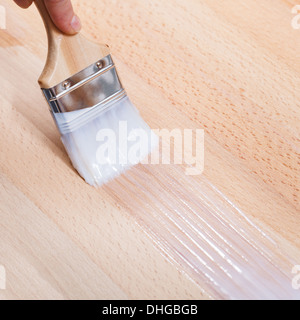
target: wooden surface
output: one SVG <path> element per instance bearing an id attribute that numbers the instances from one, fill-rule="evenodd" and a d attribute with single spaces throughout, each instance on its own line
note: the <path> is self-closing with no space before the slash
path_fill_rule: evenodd
<path id="1" fill-rule="evenodd" d="M 82 20 L 84 34 L 91 39 L 110 45 L 120 75 L 129 95 L 152 128 L 204 128 L 206 134 L 204 175 L 254 221 L 278 242 L 278 246 L 300 264 L 299 162 L 300 32 L 291 27 L 291 9 L 298 1 L 258 1 L 224 0 L 221 5 L 219 1 L 136 0 L 118 1 L 74 1 L 75 7 Z M 46 34 L 41 20 L 34 6 L 26 11 L 19 8 L 10 0 L 1 0 L 0 4 L 6 8 L 7 29 L 0 31 L 0 129 L 0 215 L 0 265 L 6 266 L 7 290 L 0 290 L 0 298 L 57 298 L 61 299 L 84 298 L 140 299 L 145 298 L 208 298 L 199 286 L 164 257 L 136 223 L 134 217 L 123 209 L 102 189 L 96 190 L 85 184 L 71 167 L 37 83 L 46 58 L 47 47 Z"/>

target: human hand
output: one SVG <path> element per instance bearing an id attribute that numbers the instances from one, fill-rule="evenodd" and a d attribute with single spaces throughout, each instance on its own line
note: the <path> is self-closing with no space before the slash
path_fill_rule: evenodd
<path id="1" fill-rule="evenodd" d="M 72 5 L 70 0 L 43 0 L 51 18 L 55 25 L 63 32 L 67 34 L 74 34 L 78 32 L 81 28 L 81 24 L 79 18 L 74 13 Z M 29 7 L 33 2 L 33 0 L 14 0 L 15 3 L 24 9 Z"/>

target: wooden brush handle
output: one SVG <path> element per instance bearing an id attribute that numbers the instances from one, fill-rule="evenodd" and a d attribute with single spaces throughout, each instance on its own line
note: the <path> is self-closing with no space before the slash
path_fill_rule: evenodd
<path id="1" fill-rule="evenodd" d="M 61 32 L 54 24 L 43 1 L 45 0 L 35 0 L 35 4 L 39 11 L 44 23 L 48 38 L 48 54 L 45 66 L 38 81 L 41 88 L 48 89 L 60 83 L 80 71 L 104 57 L 110 53 L 107 45 L 103 44 L 98 44 L 91 41 L 82 36 L 80 33 L 73 35 L 67 35 Z"/>

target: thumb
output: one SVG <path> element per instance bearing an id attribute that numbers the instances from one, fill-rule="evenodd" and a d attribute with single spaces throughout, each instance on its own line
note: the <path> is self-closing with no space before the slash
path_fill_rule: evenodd
<path id="1" fill-rule="evenodd" d="M 51 18 L 56 26 L 63 32 L 67 34 L 74 34 L 78 32 L 81 28 L 81 24 L 79 19 L 74 13 L 72 5 L 70 0 L 44 0 L 47 9 L 49 13 Z"/>

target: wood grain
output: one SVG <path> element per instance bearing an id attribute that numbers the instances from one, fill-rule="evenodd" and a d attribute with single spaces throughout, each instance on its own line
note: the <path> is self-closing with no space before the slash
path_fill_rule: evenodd
<path id="1" fill-rule="evenodd" d="M 291 28 L 291 9 L 298 1 L 257 1 L 225 0 L 221 4 L 217 1 L 100 0 L 89 2 L 76 0 L 74 6 L 82 20 L 84 35 L 92 40 L 110 45 L 119 73 L 129 95 L 152 128 L 204 128 L 206 133 L 204 175 L 252 219 L 278 242 L 278 246 L 300 263 L 299 174 L 299 111 L 300 31 Z M 0 148 L 0 199 L 1 227 L 0 262 L 7 270 L 7 290 L 0 292 L 1 298 L 150 298 L 209 298 L 199 286 L 167 260 L 155 247 L 130 214 L 123 209 L 102 189 L 96 190 L 86 185 L 71 167 L 37 84 L 47 53 L 46 33 L 35 7 L 23 11 L 9 0 L 0 0 L 7 13 L 7 30 L 0 30 L 1 95 L 0 100 Z"/>

